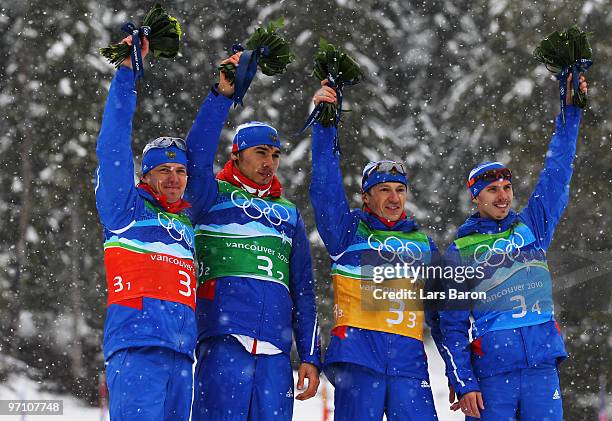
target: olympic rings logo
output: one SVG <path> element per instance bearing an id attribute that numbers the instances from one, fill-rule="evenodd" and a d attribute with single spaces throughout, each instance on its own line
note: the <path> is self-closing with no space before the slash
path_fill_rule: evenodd
<path id="1" fill-rule="evenodd" d="M 252 219 L 259 219 L 263 217 L 271 224 L 278 227 L 281 223 L 289 221 L 290 217 L 289 211 L 282 205 L 275 203 L 271 205 L 266 201 L 258 197 L 250 198 L 244 193 L 238 190 L 234 190 L 231 195 L 231 200 L 236 207 L 241 208 L 248 217 Z M 245 201 L 241 204 L 236 201 L 235 194 Z"/>
<path id="2" fill-rule="evenodd" d="M 382 259 L 388 262 L 392 262 L 397 259 L 404 264 L 411 265 L 423 258 L 423 253 L 420 247 L 416 243 L 409 241 L 403 242 L 398 238 L 394 236 L 386 237 L 384 241 L 382 242 L 376 239 L 372 233 L 368 238 L 368 244 L 371 249 L 376 250 Z M 379 244 L 375 245 L 372 241 L 372 239 Z"/>
<path id="3" fill-rule="evenodd" d="M 474 252 L 474 259 L 477 264 L 492 267 L 497 267 L 504 263 L 507 259 L 510 261 L 515 261 L 521 253 L 521 247 L 525 245 L 525 240 L 519 233 L 515 233 L 510 239 L 500 238 L 498 239 L 490 246 L 486 244 L 482 244 L 477 247 Z"/>
<path id="4" fill-rule="evenodd" d="M 158 221 L 161 226 L 166 229 L 171 238 L 177 241 L 185 241 L 190 249 L 192 248 L 194 240 L 194 235 L 191 229 L 190 229 L 183 223 L 179 220 L 175 218 L 169 218 L 165 213 L 158 212 Z"/>

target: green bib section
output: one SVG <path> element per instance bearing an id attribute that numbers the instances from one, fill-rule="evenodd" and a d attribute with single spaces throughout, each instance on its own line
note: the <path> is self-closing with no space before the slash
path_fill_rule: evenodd
<path id="1" fill-rule="evenodd" d="M 196 231 L 198 259 L 202 263 L 199 284 L 211 279 L 228 276 L 247 277 L 282 283 L 289 289 L 289 265 L 288 261 L 291 250 L 291 246 L 274 237 L 247 237 L 227 235 L 221 236 L 214 232 L 203 230 Z"/>
<path id="2" fill-rule="evenodd" d="M 521 254 L 521 250 L 530 248 L 535 241 L 535 237 L 529 228 L 524 223 L 520 222 L 507 230 L 499 233 L 485 234 L 475 233 L 455 240 L 455 244 L 460 254 L 463 261 L 488 266 L 498 266 L 497 261 L 512 260 Z"/>
<path id="3" fill-rule="evenodd" d="M 219 191 L 217 202 L 212 206 L 203 222 L 196 227 L 196 247 L 199 266 L 198 281 L 200 285 L 209 280 L 224 277 L 243 277 L 279 283 L 289 289 L 290 270 L 289 265 L 292 247 L 292 240 L 297 219 L 296 207 L 290 202 L 284 199 L 260 198 L 250 194 L 225 182 L 219 182 Z"/>

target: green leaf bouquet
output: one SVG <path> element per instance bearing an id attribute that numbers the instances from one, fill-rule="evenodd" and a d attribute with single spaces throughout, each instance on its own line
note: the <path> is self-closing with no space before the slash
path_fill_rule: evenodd
<path id="1" fill-rule="evenodd" d="M 264 75 L 271 76 L 281 74 L 285 72 L 288 65 L 295 60 L 295 55 L 291 52 L 289 44 L 284 37 L 279 34 L 278 30 L 284 26 L 284 20 L 282 17 L 271 22 L 264 26 L 257 28 L 253 34 L 245 43 L 247 50 L 254 50 L 266 49 L 265 53 L 260 56 L 258 60 L 258 65 Z M 236 67 L 231 63 L 221 64 L 218 69 L 226 75 L 230 83 L 234 83 L 236 71 Z M 241 46 L 233 46 L 234 52 L 241 51 L 245 48 Z"/>
<path id="2" fill-rule="evenodd" d="M 347 54 L 338 49 L 332 44 L 328 43 L 325 39 L 321 38 L 319 42 L 319 47 L 314 59 L 314 69 L 312 75 L 320 81 L 327 79 L 329 86 L 335 88 L 338 94 L 338 105 L 330 103 L 322 102 L 318 105 L 322 108 L 316 119 L 325 127 L 329 127 L 336 124 L 342 110 L 342 90 L 344 86 L 357 84 L 364 78 L 364 74 L 358 63 Z"/>
<path id="3" fill-rule="evenodd" d="M 587 96 L 578 89 L 577 90 L 579 74 L 584 72 L 592 65 L 592 49 L 588 38 L 590 34 L 586 32 L 582 32 L 574 25 L 569 28 L 564 32 L 555 31 L 542 40 L 533 53 L 535 59 L 544 64 L 549 71 L 555 74 L 560 83 L 560 89 L 564 90 L 567 82 L 567 76 L 571 72 L 573 76 L 574 90 L 574 104 L 582 108 L 587 105 Z M 561 96 L 565 95 L 562 91 Z"/>
<path id="4" fill-rule="evenodd" d="M 180 40 L 182 33 L 180 25 L 176 18 L 167 14 L 160 4 L 156 4 L 147 12 L 142 25 L 150 28 L 150 32 L 148 36 L 150 50 L 155 57 L 168 58 L 173 58 L 177 55 L 180 45 Z M 130 56 L 131 52 L 131 47 L 124 43 L 110 45 L 100 49 L 100 53 L 118 68 L 124 60 Z"/>

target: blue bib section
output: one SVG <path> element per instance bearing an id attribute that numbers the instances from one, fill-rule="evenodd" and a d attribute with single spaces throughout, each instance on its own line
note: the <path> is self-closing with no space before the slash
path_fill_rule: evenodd
<path id="1" fill-rule="evenodd" d="M 552 282 L 544 250 L 537 247 L 536 238 L 528 226 L 521 222 L 517 222 L 507 230 L 497 234 L 473 234 L 454 241 L 463 261 L 467 265 L 480 269 L 484 275 L 481 280 L 476 280 L 469 290 L 486 294 L 486 298 L 473 300 L 472 313 L 475 319 L 474 337 L 478 338 L 490 331 L 510 329 L 541 324 L 553 319 Z"/>

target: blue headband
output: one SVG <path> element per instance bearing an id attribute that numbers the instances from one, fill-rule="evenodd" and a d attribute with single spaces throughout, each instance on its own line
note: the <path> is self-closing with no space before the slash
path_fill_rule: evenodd
<path id="1" fill-rule="evenodd" d="M 234 153 L 254 146 L 265 145 L 281 148 L 281 146 L 277 130 L 271 126 L 262 122 L 254 121 L 240 125 L 237 129 L 233 140 L 232 149 Z"/>
<path id="2" fill-rule="evenodd" d="M 381 165 L 388 164 L 392 166 L 397 163 L 393 161 L 374 161 L 376 162 L 371 162 L 366 165 L 363 171 L 362 186 L 362 191 L 366 192 L 377 184 L 388 182 L 397 182 L 407 186 L 407 179 L 405 174 L 392 168 L 391 171 L 379 171 L 377 167 Z M 405 167 L 398 163 L 403 168 Z"/>
<path id="3" fill-rule="evenodd" d="M 480 192 L 486 187 L 494 181 L 483 179 L 478 179 L 470 187 L 470 182 L 475 178 L 480 175 L 490 170 L 503 169 L 507 168 L 505 165 L 499 162 L 486 162 L 477 166 L 471 170 L 468 179 L 468 187 L 471 193 L 473 198 L 477 197 Z"/>
<path id="4" fill-rule="evenodd" d="M 142 161 L 142 174 L 144 175 L 154 168 L 162 164 L 174 163 L 175 164 L 181 164 L 187 167 L 187 159 L 186 152 L 173 145 L 166 147 L 155 147 L 148 150 L 144 155 Z"/>

